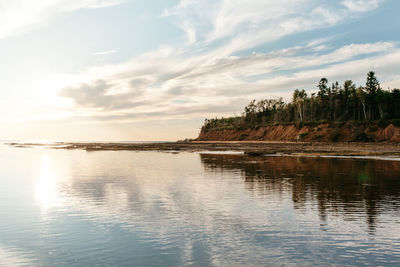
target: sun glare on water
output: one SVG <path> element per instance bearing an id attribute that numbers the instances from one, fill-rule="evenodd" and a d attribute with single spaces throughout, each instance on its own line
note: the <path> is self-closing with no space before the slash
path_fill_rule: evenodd
<path id="1" fill-rule="evenodd" d="M 40 175 L 37 182 L 35 189 L 35 198 L 40 207 L 45 211 L 54 206 L 58 204 L 57 182 L 57 178 L 51 169 L 51 160 L 48 155 L 44 155 L 42 159 L 40 171 Z"/>

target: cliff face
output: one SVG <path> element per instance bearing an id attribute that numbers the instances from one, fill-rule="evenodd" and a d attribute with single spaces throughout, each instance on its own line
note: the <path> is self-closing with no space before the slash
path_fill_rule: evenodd
<path id="1" fill-rule="evenodd" d="M 393 142 L 400 142 L 400 127 L 397 127 L 392 124 L 385 127 L 376 127 L 361 125 L 356 126 L 350 123 L 347 123 L 339 125 L 325 123 L 314 126 L 309 126 L 297 127 L 294 125 L 274 125 L 263 127 L 257 129 L 235 130 L 213 130 L 213 129 L 206 131 L 203 129 L 196 140 L 201 141 L 253 141 L 257 140 L 262 141 L 285 141 L 328 142 L 350 142 L 354 141 L 363 142 L 382 142 L 386 141 Z"/>

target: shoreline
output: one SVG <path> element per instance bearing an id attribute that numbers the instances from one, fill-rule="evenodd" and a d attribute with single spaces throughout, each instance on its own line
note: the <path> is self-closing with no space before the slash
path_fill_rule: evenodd
<path id="1" fill-rule="evenodd" d="M 107 143 L 87 142 L 83 143 L 69 142 L 43 143 L 4 143 L 7 145 L 20 148 L 30 148 L 39 147 L 54 149 L 83 150 L 90 152 L 95 151 L 153 151 L 176 152 L 203 152 L 207 151 L 212 152 L 242 152 L 246 155 L 251 156 L 275 155 L 325 157 L 371 157 L 400 158 L 400 143 L 334 143 L 312 142 L 290 142 L 268 141 L 195 141 L 181 142 L 136 143 L 123 143 L 113 142 Z"/>

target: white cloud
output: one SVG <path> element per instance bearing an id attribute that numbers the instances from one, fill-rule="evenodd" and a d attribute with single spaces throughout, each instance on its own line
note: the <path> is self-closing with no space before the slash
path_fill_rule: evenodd
<path id="1" fill-rule="evenodd" d="M 378 8 L 380 1 L 374 0 L 352 1 L 343 1 L 342 6 L 330 1 L 323 2 L 312 0 L 291 0 L 283 2 L 279 0 L 249 0 L 245 1 L 239 0 L 204 0 L 200 1 L 188 0 L 181 0 L 177 6 L 165 12 L 166 15 L 176 18 L 178 26 L 186 33 L 190 45 L 196 40 L 196 45 L 201 46 L 204 50 L 208 47 L 223 46 L 215 53 L 227 55 L 240 51 L 250 49 L 256 46 L 277 40 L 288 35 L 336 25 L 354 19 L 359 10 L 355 7 L 362 3 L 363 8 L 370 10 Z"/>
<path id="2" fill-rule="evenodd" d="M 268 24 L 274 24 L 278 21 L 287 16 L 295 16 L 307 10 L 311 1 L 307 0 L 292 0 L 286 1 L 284 6 L 281 1 L 277 0 L 267 1 L 254 0 L 246 1 L 245 5 L 242 0 L 231 0 L 227 1 L 225 0 L 222 5 L 219 11 L 214 18 L 214 28 L 209 37 L 211 39 L 216 39 L 235 34 L 240 28 L 252 31 L 258 31 L 263 24 L 268 28 Z"/>
<path id="3" fill-rule="evenodd" d="M 181 27 L 185 32 L 187 34 L 188 44 L 192 44 L 196 42 L 196 31 L 194 27 L 187 23 L 184 23 Z"/>
<path id="4" fill-rule="evenodd" d="M 352 11 L 359 12 L 365 12 L 378 8 L 379 6 L 383 1 L 384 0 L 346 0 L 342 1 L 342 5 L 343 5 L 347 8 Z"/>
<path id="5" fill-rule="evenodd" d="M 113 54 L 117 52 L 116 50 L 106 50 L 108 51 L 103 51 L 94 53 L 94 55 L 101 55 L 99 56 L 103 55 L 106 55 Z"/>
<path id="6" fill-rule="evenodd" d="M 321 42 L 313 42 L 304 46 L 275 51 L 265 54 L 255 54 L 248 56 L 211 57 L 202 55 L 185 58 L 180 53 L 161 50 L 148 55 L 143 55 L 129 62 L 92 69 L 78 75 L 80 77 L 79 82 L 63 87 L 59 96 L 69 99 L 76 110 L 73 114 L 82 114 L 102 120 L 112 120 L 131 121 L 170 118 L 187 118 L 217 114 L 230 114 L 240 111 L 250 98 L 267 96 L 274 97 L 281 95 L 289 95 L 294 88 L 314 89 L 317 82 L 323 76 L 334 79 L 349 79 L 362 76 L 371 68 L 378 67 L 377 71 L 385 66 L 381 62 L 386 62 L 392 67 L 400 63 L 399 50 L 394 43 L 383 42 L 347 45 L 332 51 L 321 49 Z M 360 56 L 367 56 L 372 59 L 358 60 Z M 385 73 L 397 72 L 389 69 Z M 282 76 L 281 72 L 290 73 Z"/>
<path id="7" fill-rule="evenodd" d="M 120 4 L 123 0 L 39 0 L 41 1 L 23 0 L 16 1 L 10 0 L 0 0 L 0 39 L 20 34 L 28 31 L 38 26 L 59 13 L 68 12 L 78 9 L 85 8 L 100 8 Z"/>
<path id="8" fill-rule="evenodd" d="M 317 5 L 314 0 L 279 1 L 249 0 L 245 2 L 237 0 L 210 1 L 182 0 L 176 7 L 165 11 L 165 16 L 172 17 L 187 36 L 187 42 L 173 47 L 165 46 L 120 64 L 114 64 L 91 68 L 68 78 L 77 82 L 61 84 L 59 96 L 70 100 L 70 116 L 90 118 L 109 121 L 125 121 L 187 118 L 230 114 L 240 111 L 251 97 L 276 97 L 280 95 L 289 95 L 292 89 L 300 87 L 313 88 L 318 79 L 331 73 L 334 80 L 338 75 L 333 71 L 342 69 L 352 62 L 355 67 L 353 72 L 364 75 L 365 66 L 358 66 L 361 57 L 371 57 L 375 63 L 391 54 L 397 59 L 398 48 L 395 43 L 387 42 L 348 44 L 333 50 L 327 44 L 329 38 L 313 40 L 308 44 L 266 53 L 261 53 L 237 56 L 238 52 L 274 41 L 288 35 L 336 25 L 358 12 L 346 7 L 332 6 L 328 3 Z M 346 72 L 346 79 L 352 79 L 350 72 Z"/>

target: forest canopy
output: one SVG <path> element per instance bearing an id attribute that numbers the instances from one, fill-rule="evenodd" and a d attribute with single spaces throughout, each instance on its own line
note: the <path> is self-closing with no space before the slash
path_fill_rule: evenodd
<path id="1" fill-rule="evenodd" d="M 362 86 L 357 86 L 351 80 L 347 80 L 342 84 L 336 81 L 330 85 L 327 78 L 321 78 L 317 86 L 317 92 L 308 95 L 304 89 L 300 90 L 298 89 L 294 90 L 291 102 L 285 103 L 282 98 L 274 99 L 264 99 L 251 101 L 244 109 L 242 116 L 227 118 L 206 119 L 202 130 L 217 129 L 236 129 L 255 128 L 273 124 L 280 124 L 294 123 L 298 124 L 328 122 L 344 122 L 348 121 L 367 122 L 379 122 L 398 121 L 400 118 L 400 89 L 383 90 L 374 72 L 370 71 L 367 75 L 366 83 Z"/>

